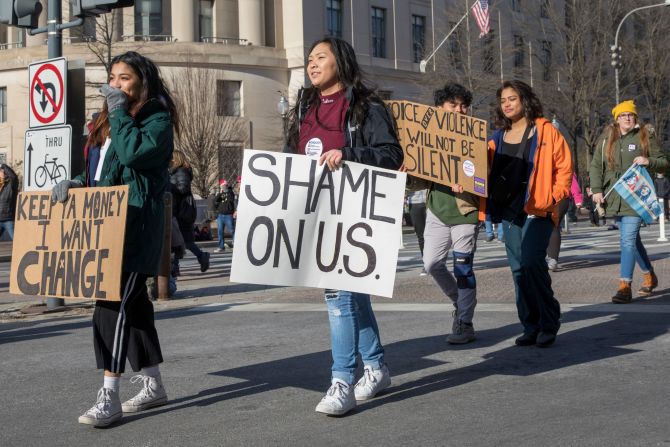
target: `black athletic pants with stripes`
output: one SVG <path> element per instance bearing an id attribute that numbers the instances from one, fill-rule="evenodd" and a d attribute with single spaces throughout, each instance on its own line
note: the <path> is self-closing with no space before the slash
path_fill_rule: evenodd
<path id="1" fill-rule="evenodd" d="M 98 369 L 104 369 L 114 373 L 124 373 L 127 357 L 134 372 L 143 368 L 156 365 L 163 361 L 158 335 L 155 327 L 153 306 L 147 294 L 146 280 L 148 275 L 140 274 L 133 272 L 123 272 L 122 277 L 122 301 L 97 301 L 93 316 L 94 347 Z"/>

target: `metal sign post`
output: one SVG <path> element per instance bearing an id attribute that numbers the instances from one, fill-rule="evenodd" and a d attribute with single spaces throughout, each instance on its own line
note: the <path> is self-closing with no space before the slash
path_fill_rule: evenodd
<path id="1" fill-rule="evenodd" d="M 659 237 L 656 241 L 663 242 L 668 241 L 665 231 L 665 217 L 667 214 L 668 210 L 665 209 L 664 199 L 659 197 L 659 202 L 662 211 L 659 217 L 659 233 L 660 231 Z"/>

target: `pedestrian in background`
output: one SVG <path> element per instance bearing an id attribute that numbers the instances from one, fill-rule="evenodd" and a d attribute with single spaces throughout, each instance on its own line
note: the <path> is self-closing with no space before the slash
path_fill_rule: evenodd
<path id="1" fill-rule="evenodd" d="M 305 69 L 313 86 L 301 90 L 292 112 L 287 143 L 284 151 L 316 158 L 330 170 L 337 170 L 345 160 L 395 170 L 399 169 L 403 159 L 403 152 L 398 141 L 391 115 L 380 98 L 364 84 L 354 50 L 348 42 L 337 38 L 328 37 L 311 44 Z M 340 290 L 326 289 L 325 294 L 330 325 L 332 356 L 331 386 L 314 411 L 331 415 L 343 415 L 356 407 L 356 400 L 369 400 L 389 386 L 391 382 L 377 325 L 368 294 Z M 364 365 L 363 375 L 357 382 L 355 376 L 358 354 L 360 354 Z"/>
<path id="2" fill-rule="evenodd" d="M 200 266 L 200 271 L 204 273 L 209 269 L 210 263 L 210 254 L 201 250 L 199 246 L 195 243 L 194 230 L 194 225 L 197 218 L 197 207 L 191 189 L 193 175 L 191 166 L 186 159 L 184 153 L 178 150 L 174 150 L 172 159 L 170 163 L 170 191 L 172 195 L 172 214 L 176 219 L 184 241 L 184 245 L 197 259 Z M 175 256 L 173 260 L 173 270 L 176 272 L 175 276 L 179 276 L 179 258 Z"/>
<path id="3" fill-rule="evenodd" d="M 13 241 L 14 233 L 14 224 L 16 204 L 18 193 L 18 179 L 16 173 L 8 165 L 4 163 L 0 165 L 0 237 L 6 232 Z"/>
<path id="4" fill-rule="evenodd" d="M 235 205 L 235 196 L 232 189 L 225 179 L 220 180 L 220 190 L 215 199 L 217 214 L 217 223 L 218 247 L 214 252 L 221 252 L 225 251 L 225 240 L 224 231 L 227 228 L 231 235 L 231 242 L 228 244 L 231 248 L 233 245 L 235 232 L 234 223 L 234 214 L 236 210 Z"/>
<path id="5" fill-rule="evenodd" d="M 547 347 L 553 344 L 560 326 L 560 306 L 554 295 L 545 259 L 548 244 L 553 228 L 559 224 L 558 219 L 557 204 L 569 196 L 572 173 L 572 161 L 569 147 L 561 134 L 543 115 L 542 105 L 530 86 L 520 80 L 505 81 L 496 93 L 498 103 L 495 111 L 496 121 L 499 127 L 489 141 L 489 150 L 492 161 L 487 211 L 491 216 L 493 222 L 503 222 L 506 248 L 515 286 L 517 311 L 525 332 L 514 341 L 517 346 L 536 345 L 540 347 Z"/>
<path id="6" fill-rule="evenodd" d="M 668 164 L 664 153 L 660 149 L 653 130 L 639 121 L 635 103 L 631 99 L 616 105 L 612 110 L 614 123 L 609 125 L 601 140 L 597 143 L 590 169 L 591 186 L 593 193 L 593 201 L 605 208 L 606 215 L 613 217 L 619 228 L 621 257 L 620 266 L 619 287 L 612 299 L 613 303 L 621 304 L 631 302 L 632 296 L 631 285 L 636 262 L 643 272 L 643 282 L 638 292 L 638 296 L 649 296 L 658 285 L 658 279 L 640 237 L 641 218 L 615 190 L 610 191 L 606 200 L 603 193 L 609 191 L 628 168 L 634 163 L 652 170 L 664 170 Z"/>
<path id="7" fill-rule="evenodd" d="M 410 192 L 407 197 L 409 212 L 415 233 L 417 236 L 421 257 L 423 260 L 424 246 L 424 232 L 426 221 L 426 203 L 427 189 L 421 189 L 419 190 Z M 419 276 L 424 276 L 428 274 L 423 266 Z"/>
<path id="8" fill-rule="evenodd" d="M 473 322 L 474 313 L 476 305 L 476 281 L 473 265 L 480 220 L 484 219 L 484 201 L 477 195 L 464 191 L 462 185 L 447 186 L 431 182 L 427 202 L 426 228 L 424 233 L 425 243 L 423 260 L 425 269 L 433 278 L 446 297 L 450 299 L 454 306 L 452 329 L 445 341 L 452 344 L 462 344 L 474 341 L 476 337 Z M 451 113 L 467 114 L 472 101 L 472 93 L 461 85 L 456 83 L 447 83 L 444 87 L 434 92 L 434 105 Z M 446 266 L 450 249 L 453 257 L 453 275 Z"/>
<path id="9" fill-rule="evenodd" d="M 657 197 L 658 199 L 662 199 L 663 205 L 663 209 L 664 215 L 666 220 L 670 220 L 669 212 L 668 207 L 668 201 L 670 198 L 670 180 L 666 177 L 664 173 L 658 172 L 654 181 Z"/>
<path id="10" fill-rule="evenodd" d="M 549 270 L 556 271 L 559 266 L 558 262 L 560 254 L 562 223 L 568 209 L 568 202 L 574 201 L 576 207 L 581 209 L 584 199 L 576 174 L 573 172 L 570 190 L 570 196 L 560 201 L 557 208 L 558 216 L 558 225 L 554 227 L 548 244 L 546 261 Z"/>
<path id="11" fill-rule="evenodd" d="M 163 360 L 161 349 L 155 325 L 153 307 L 147 294 L 146 278 L 157 274 L 163 243 L 163 225 L 164 215 L 163 192 L 168 188 L 168 166 L 173 152 L 173 127 L 178 131 L 179 121 L 175 104 L 154 63 L 136 52 L 128 52 L 112 58 L 110 65 L 109 83 L 102 86 L 101 91 L 105 98 L 104 106 L 86 143 L 100 147 L 100 158 L 94 178 L 98 186 L 129 185 L 128 205 L 122 266 L 121 301 L 96 300 L 93 316 L 94 350 L 98 368 L 104 370 L 103 387 L 99 390 L 96 404 L 79 417 L 79 423 L 97 426 L 107 426 L 121 419 L 123 412 L 136 412 L 167 403 L 167 397 L 158 366 Z M 122 404 L 119 397 L 120 376 L 125 371 L 126 357 L 130 362 L 132 370 L 142 372 L 131 379 L 132 383 L 142 382 L 143 387 L 139 393 Z M 71 180 L 63 180 L 52 189 L 53 200 L 65 203 L 70 188 L 81 187 L 87 184 L 85 172 Z"/>
<path id="12" fill-rule="evenodd" d="M 486 235 L 486 242 L 490 242 L 494 240 L 497 235 L 498 242 L 504 242 L 504 237 L 502 224 L 493 224 L 491 220 L 490 215 L 487 215 L 484 222 L 484 226 Z"/>

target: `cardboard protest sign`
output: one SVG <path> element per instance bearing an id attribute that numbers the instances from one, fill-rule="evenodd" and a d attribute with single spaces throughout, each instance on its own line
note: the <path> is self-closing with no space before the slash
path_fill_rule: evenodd
<path id="1" fill-rule="evenodd" d="M 318 159 L 305 156 L 245 149 L 231 274 L 230 281 L 260 284 L 306 286 L 337 289 L 392 297 L 400 239 L 404 191 L 406 177 L 404 173 L 346 161 L 339 170 L 331 172 L 326 165 L 318 166 Z"/>
<path id="2" fill-rule="evenodd" d="M 385 101 L 390 108 L 398 126 L 399 139 L 405 153 L 404 162 L 408 174 L 437 183 L 449 186 L 460 183 L 466 191 L 485 197 L 488 193 L 487 138 L 487 125 L 486 121 L 465 115 L 407 101 L 392 101 Z"/>
<path id="3" fill-rule="evenodd" d="M 10 292 L 16 294 L 47 296 L 63 298 L 121 300 L 120 288 L 128 195 L 128 186 L 70 189 L 70 196 L 65 203 L 51 202 L 51 191 L 21 192 L 17 200 L 15 227 L 10 278 Z"/>

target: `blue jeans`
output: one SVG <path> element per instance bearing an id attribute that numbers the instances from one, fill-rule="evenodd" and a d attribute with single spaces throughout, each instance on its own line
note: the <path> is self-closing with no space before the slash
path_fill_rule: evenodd
<path id="1" fill-rule="evenodd" d="M 508 258 L 512 272 L 515 287 L 518 315 L 526 334 L 537 334 L 538 332 L 557 333 L 560 326 L 560 304 L 555 298 L 551 284 L 551 280 L 545 259 L 546 251 L 554 225 L 550 217 L 519 218 L 512 221 L 503 219 L 505 242 Z"/>
<path id="2" fill-rule="evenodd" d="M 218 214 L 217 219 L 218 246 L 221 250 L 225 248 L 224 243 L 224 227 L 228 226 L 227 227 L 231 235 L 232 240 L 234 241 L 234 231 L 233 214 Z"/>
<path id="3" fill-rule="evenodd" d="M 7 220 L 9 221 L 4 221 L 0 222 L 0 237 L 4 234 L 5 230 L 9 235 L 10 239 L 14 240 L 13 239 L 14 237 L 14 221 L 12 220 Z"/>
<path id="4" fill-rule="evenodd" d="M 620 268 L 620 279 L 627 281 L 632 281 L 634 268 L 636 262 L 640 267 L 644 274 L 653 270 L 646 250 L 642 243 L 639 232 L 641 222 L 641 218 L 637 216 L 621 216 L 616 218 L 616 222 L 619 224 L 621 257 Z"/>
<path id="5" fill-rule="evenodd" d="M 330 325 L 332 354 L 333 359 L 332 372 L 332 378 L 342 380 L 351 385 L 355 383 L 355 374 L 357 358 L 357 354 L 360 353 L 364 364 L 369 365 L 376 369 L 380 368 L 384 363 L 384 349 L 381 343 L 377 323 L 371 306 L 369 294 L 365 294 L 327 289 L 325 293 Z"/>
<path id="6" fill-rule="evenodd" d="M 484 221 L 485 227 L 485 231 L 487 236 L 490 237 L 494 236 L 493 227 L 493 225 L 491 221 L 490 216 L 487 216 L 486 220 Z M 504 239 L 503 230 L 503 226 L 501 222 L 497 227 L 497 234 L 498 240 L 502 240 Z"/>

